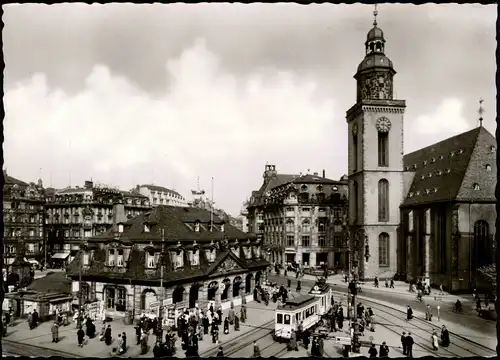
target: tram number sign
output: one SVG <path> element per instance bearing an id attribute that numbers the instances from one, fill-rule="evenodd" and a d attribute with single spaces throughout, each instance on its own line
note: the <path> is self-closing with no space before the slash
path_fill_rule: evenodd
<path id="1" fill-rule="evenodd" d="M 349 337 L 342 337 L 337 336 L 335 337 L 335 341 L 337 344 L 344 345 L 351 345 L 351 338 Z"/>

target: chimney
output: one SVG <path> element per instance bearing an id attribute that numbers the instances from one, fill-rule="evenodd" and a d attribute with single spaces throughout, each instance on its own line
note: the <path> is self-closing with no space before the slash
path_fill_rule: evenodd
<path id="1" fill-rule="evenodd" d="M 128 220 L 125 214 L 125 210 L 123 202 L 121 198 L 117 198 L 113 204 L 113 227 L 116 231 L 117 227 L 117 224 L 122 222 L 126 222 Z"/>
<path id="2" fill-rule="evenodd" d="M 326 177 L 325 170 L 324 168 L 322 171 L 322 177 L 325 178 Z"/>
<path id="3" fill-rule="evenodd" d="M 318 172 L 314 172 L 313 174 L 314 176 L 318 176 Z"/>
<path id="4" fill-rule="evenodd" d="M 84 188 L 88 189 L 92 189 L 93 187 L 93 182 L 91 181 L 85 181 Z"/>

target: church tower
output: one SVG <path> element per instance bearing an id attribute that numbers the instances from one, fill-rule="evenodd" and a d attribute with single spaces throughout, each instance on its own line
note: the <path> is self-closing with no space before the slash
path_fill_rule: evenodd
<path id="1" fill-rule="evenodd" d="M 377 9 L 375 6 L 373 28 L 368 32 L 365 44 L 365 55 L 354 76 L 357 82 L 357 90 L 356 103 L 345 113 L 348 126 L 348 161 L 349 199 L 349 214 L 351 257 L 352 264 L 360 279 L 370 279 L 376 276 L 392 276 L 397 270 L 397 259 L 398 229 L 400 222 L 400 214 L 399 207 L 403 198 L 403 129 L 405 101 L 394 99 L 393 80 L 395 73 L 392 62 L 385 54 L 386 43 L 383 32 L 377 25 Z"/>

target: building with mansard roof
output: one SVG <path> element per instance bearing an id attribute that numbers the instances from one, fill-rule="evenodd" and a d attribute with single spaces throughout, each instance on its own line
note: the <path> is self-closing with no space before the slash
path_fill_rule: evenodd
<path id="1" fill-rule="evenodd" d="M 349 219 L 351 260 L 356 274 L 363 279 L 390 277 L 398 273 L 410 280 L 420 279 L 435 286 L 443 285 L 448 291 L 465 291 L 481 287 L 476 268 L 494 261 L 494 242 L 496 211 L 495 187 L 497 175 L 495 138 L 482 126 L 405 155 L 403 149 L 405 101 L 394 99 L 393 80 L 396 73 L 392 61 L 385 55 L 386 41 L 376 19 L 365 43 L 365 55 L 354 77 L 357 82 L 357 101 L 347 112 L 348 138 Z"/>
<path id="2" fill-rule="evenodd" d="M 186 199 L 179 193 L 177 191 L 161 186 L 149 184 L 145 184 L 141 185 L 137 185 L 136 188 L 131 191 L 136 192 L 149 198 L 150 204 L 154 207 L 159 205 L 182 206 L 188 206 Z"/>
<path id="3" fill-rule="evenodd" d="M 321 177 L 318 173 L 302 175 L 278 174 L 275 165 L 266 165 L 263 184 L 259 190 L 253 192 L 247 206 L 247 211 L 249 232 L 253 232 L 263 239 L 264 247 L 269 261 L 285 265 L 299 263 L 307 267 L 324 266 L 344 268 L 348 267 L 348 251 L 346 239 L 346 224 L 348 197 L 347 179 L 334 180 L 326 178 L 324 171 Z"/>
<path id="4" fill-rule="evenodd" d="M 68 274 L 74 281 L 76 291 L 80 272 L 83 280 L 81 287 L 84 301 L 103 301 L 106 313 L 124 317 L 128 313 L 138 316 L 142 313 L 156 310 L 161 298 L 169 309 L 191 309 L 197 305 L 205 309 L 212 303 L 225 309 L 230 307 L 231 302 L 237 305 L 245 301 L 251 301 L 255 284 L 263 279 L 268 262 L 261 257 L 261 243 L 253 236 L 242 232 L 206 210 L 189 207 L 159 206 L 130 220 L 125 220 L 123 204 L 116 203 L 113 210 L 117 216 L 112 228 L 102 234 L 89 238 L 87 243 L 78 253 L 68 269 Z"/>
<path id="5" fill-rule="evenodd" d="M 95 184 L 91 181 L 86 181 L 84 186 L 69 187 L 65 189 L 57 190 L 53 189 L 47 193 L 45 205 L 47 247 L 48 261 L 55 266 L 61 266 L 70 262 L 80 246 L 83 240 L 102 233 L 111 228 L 113 221 L 113 203 L 117 198 L 122 199 L 125 209 L 125 216 L 129 219 L 151 209 L 149 199 L 145 196 L 135 192 L 124 191 L 108 186 Z"/>

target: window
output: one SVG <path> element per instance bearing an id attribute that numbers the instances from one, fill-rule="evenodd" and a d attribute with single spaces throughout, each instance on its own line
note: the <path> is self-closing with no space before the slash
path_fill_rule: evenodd
<path id="1" fill-rule="evenodd" d="M 302 256 L 302 264 L 305 265 L 309 265 L 310 254 L 308 253 L 303 253 Z"/>
<path id="2" fill-rule="evenodd" d="M 286 210 L 288 212 L 293 212 L 294 210 L 294 208 L 292 207 L 287 207 Z"/>
<path id="3" fill-rule="evenodd" d="M 385 222 L 389 221 L 389 182 L 385 179 L 381 179 L 378 183 L 378 214 L 379 222 Z"/>
<path id="4" fill-rule="evenodd" d="M 299 194 L 299 201 L 304 202 L 308 202 L 309 200 L 309 194 L 307 193 L 303 193 Z"/>
<path id="5" fill-rule="evenodd" d="M 65 230 L 64 232 L 64 236 L 65 238 L 69 238 L 69 233 L 70 235 L 69 230 Z"/>
<path id="6" fill-rule="evenodd" d="M 492 254 L 492 247 L 490 243 L 489 236 L 489 226 L 487 222 L 483 220 L 479 220 L 474 225 L 474 240 L 475 258 L 476 268 L 486 265 L 490 264 L 494 259 L 492 255 L 488 256 L 487 254 Z"/>
<path id="7" fill-rule="evenodd" d="M 30 229 L 29 231 L 29 235 L 30 237 L 34 237 L 35 235 L 35 230 L 34 229 Z"/>
<path id="8" fill-rule="evenodd" d="M 279 314 L 278 312 L 277 317 L 277 323 L 279 324 L 283 324 L 283 314 Z"/>
<path id="9" fill-rule="evenodd" d="M 473 189 L 477 191 L 478 190 L 480 190 L 480 188 L 479 184 L 475 183 L 473 185 Z"/>
<path id="10" fill-rule="evenodd" d="M 86 238 L 91 237 L 91 230 L 85 230 L 84 233 L 84 237 Z"/>
<path id="11" fill-rule="evenodd" d="M 355 135 L 354 133 L 352 138 L 353 146 L 353 170 L 355 171 L 357 170 L 358 160 L 358 137 L 357 132 Z"/>
<path id="12" fill-rule="evenodd" d="M 292 235 L 287 235 L 287 246 L 291 247 L 295 246 L 295 237 Z"/>
<path id="13" fill-rule="evenodd" d="M 485 167 L 486 171 L 489 171 L 487 172 L 491 171 L 492 167 L 491 169 L 491 165 L 487 164 Z"/>
<path id="14" fill-rule="evenodd" d="M 83 264 L 84 266 L 88 266 L 89 264 L 89 254 L 86 252 L 84 252 L 83 255 Z"/>
<path id="15" fill-rule="evenodd" d="M 147 267 L 148 268 L 150 269 L 155 268 L 156 265 L 155 260 L 155 255 L 154 251 L 148 251 L 146 255 Z"/>
<path id="16" fill-rule="evenodd" d="M 386 233 L 381 233 L 379 236 L 379 266 L 389 266 L 389 235 Z"/>
<path id="17" fill-rule="evenodd" d="M 86 301 L 90 300 L 90 286 L 86 283 L 82 283 L 81 285 L 81 289 L 80 289 L 82 296 L 82 302 L 86 302 Z"/>
<path id="18" fill-rule="evenodd" d="M 316 256 L 316 266 L 319 266 L 323 264 L 328 264 L 328 253 L 317 253 Z"/>
<path id="19" fill-rule="evenodd" d="M 303 220 L 302 225 L 302 232 L 310 232 L 311 230 L 311 225 L 309 220 L 308 219 L 304 219 L 306 220 Z"/>
<path id="20" fill-rule="evenodd" d="M 289 314 L 285 314 L 284 319 L 284 323 L 285 325 L 289 325 L 291 320 L 291 318 Z"/>
<path id="21" fill-rule="evenodd" d="M 121 249 L 120 248 L 117 252 L 117 266 L 121 267 L 124 266 L 124 261 L 123 257 L 124 251 Z"/>
<path id="22" fill-rule="evenodd" d="M 199 222 L 195 222 L 195 232 L 199 232 L 200 230 L 200 224 Z"/>
<path id="23" fill-rule="evenodd" d="M 183 252 L 181 251 L 179 251 L 175 253 L 175 262 L 174 264 L 176 269 L 178 268 L 182 268 L 184 265 Z"/>
<path id="24" fill-rule="evenodd" d="M 339 233 L 341 233 L 343 230 L 342 224 L 341 223 L 337 221 L 336 223 L 335 221 L 334 228 L 334 232 Z"/>
<path id="25" fill-rule="evenodd" d="M 115 251 L 114 249 L 110 249 L 109 251 L 108 249 L 108 265 L 111 266 L 115 266 Z"/>
<path id="26" fill-rule="evenodd" d="M 310 245 L 310 236 L 302 236 L 302 246 L 305 247 L 309 247 Z"/>
<path id="27" fill-rule="evenodd" d="M 33 243 L 29 243 L 27 247 L 28 253 L 34 253 L 35 249 L 35 245 Z"/>
<path id="28" fill-rule="evenodd" d="M 309 212 L 310 210 L 310 208 L 306 207 L 301 208 L 301 211 L 304 212 Z"/>
<path id="29" fill-rule="evenodd" d="M 294 232 L 295 228 L 294 230 L 294 224 L 293 220 L 289 219 L 288 219 L 286 223 L 286 232 Z"/>
<path id="30" fill-rule="evenodd" d="M 118 224 L 118 231 L 119 233 L 123 233 L 124 227 L 124 225 L 122 224 Z"/>
<path id="31" fill-rule="evenodd" d="M 323 221 L 319 221 L 318 224 L 318 231 L 321 232 L 325 232 L 326 230 L 326 223 Z"/>
<path id="32" fill-rule="evenodd" d="M 73 237 L 78 238 L 80 237 L 80 230 L 73 230 Z"/>
<path id="33" fill-rule="evenodd" d="M 335 218 L 341 218 L 342 216 L 342 208 L 340 207 L 334 207 L 333 211 L 334 217 Z"/>
<path id="34" fill-rule="evenodd" d="M 389 157 L 388 159 L 389 153 L 389 143 L 388 145 L 389 134 L 388 132 L 384 133 L 378 132 L 378 165 L 380 166 L 387 167 L 389 164 Z"/>
<path id="35" fill-rule="evenodd" d="M 190 261 L 192 266 L 198 266 L 199 264 L 199 253 L 197 249 L 195 249 L 191 251 L 191 259 Z"/>
<path id="36" fill-rule="evenodd" d="M 318 246 L 321 247 L 326 247 L 327 245 L 326 241 L 326 237 L 324 235 L 320 235 L 319 237 L 318 235 Z"/>
<path id="37" fill-rule="evenodd" d="M 336 235 L 335 234 L 333 238 L 334 240 L 334 247 L 339 248 L 343 247 L 342 246 L 342 236 L 337 234 Z"/>
<path id="38" fill-rule="evenodd" d="M 125 311 L 126 309 L 126 289 L 121 287 L 118 287 L 116 292 L 117 296 L 116 303 L 116 310 L 119 311 Z"/>
<path id="39" fill-rule="evenodd" d="M 149 224 L 144 224 L 144 232 L 148 233 L 150 232 L 150 228 Z"/>
<path id="40" fill-rule="evenodd" d="M 224 232 L 224 225 L 226 224 L 221 224 L 220 227 L 220 231 L 223 232 Z"/>

